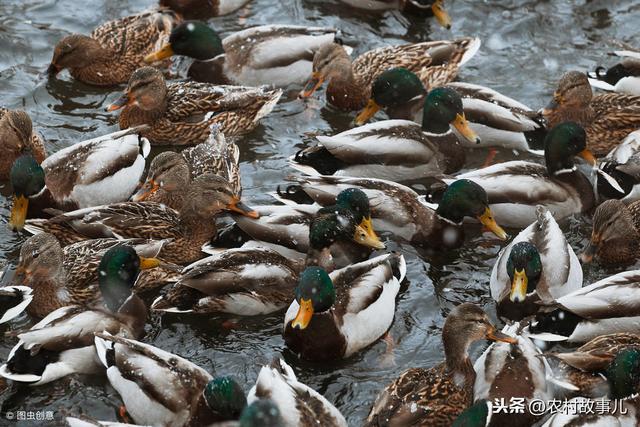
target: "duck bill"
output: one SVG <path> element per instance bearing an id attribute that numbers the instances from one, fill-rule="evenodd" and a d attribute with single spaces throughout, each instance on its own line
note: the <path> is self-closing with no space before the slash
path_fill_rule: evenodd
<path id="1" fill-rule="evenodd" d="M 517 339 L 508 335 L 505 334 L 495 329 L 495 327 L 492 327 L 487 333 L 485 337 L 489 340 L 496 341 L 504 342 L 512 344 L 517 344 Z"/>
<path id="2" fill-rule="evenodd" d="M 360 126 L 365 123 L 378 112 L 382 108 L 372 99 L 370 99 L 365 107 L 357 116 L 355 120 L 355 125 Z"/>
<path id="3" fill-rule="evenodd" d="M 151 63 L 163 60 L 170 57 L 174 55 L 173 49 L 170 43 L 166 43 L 161 49 L 157 51 L 147 55 L 143 58 L 146 63 Z"/>
<path id="4" fill-rule="evenodd" d="M 519 302 L 524 302 L 526 298 L 528 283 L 528 279 L 524 270 L 525 269 L 515 270 L 514 277 L 511 284 L 510 301 L 518 303 Z"/>
<path id="5" fill-rule="evenodd" d="M 51 63 L 48 67 L 46 73 L 47 71 L 47 75 L 51 77 L 55 77 L 61 70 L 58 66 L 53 63 Z"/>
<path id="6" fill-rule="evenodd" d="M 584 264 L 592 262 L 597 252 L 598 246 L 598 244 L 597 239 L 592 238 L 583 252 L 580 256 L 580 259 Z"/>
<path id="7" fill-rule="evenodd" d="M 375 249 L 384 249 L 385 245 L 381 242 L 374 229 L 373 228 L 372 222 L 370 217 L 365 217 L 361 222 L 356 228 L 354 235 L 354 240 L 361 245 L 369 247 Z"/>
<path id="8" fill-rule="evenodd" d="M 585 149 L 578 153 L 578 156 L 582 158 L 593 167 L 595 167 L 597 163 L 597 161 L 595 157 L 591 151 L 585 148 Z"/>
<path id="9" fill-rule="evenodd" d="M 28 268 L 21 264 L 19 264 L 16 269 L 14 274 L 15 274 L 16 279 L 17 277 L 21 283 L 25 285 L 28 285 L 32 273 L 31 269 Z"/>
<path id="10" fill-rule="evenodd" d="M 134 99 L 130 98 L 128 93 L 126 93 L 108 106 L 106 109 L 107 112 L 111 112 L 117 110 L 134 103 Z"/>
<path id="11" fill-rule="evenodd" d="M 440 25 L 447 29 L 451 29 L 451 19 L 449 15 L 444 8 L 441 0 L 436 0 L 432 6 L 432 11 L 434 16 Z"/>
<path id="12" fill-rule="evenodd" d="M 156 258 L 151 258 L 139 257 L 140 261 L 140 269 L 143 270 L 151 269 L 159 266 L 161 261 Z"/>
<path id="13" fill-rule="evenodd" d="M 559 102 L 557 101 L 555 97 L 547 104 L 547 106 L 543 108 L 541 112 L 543 116 L 547 116 L 555 112 L 559 106 Z"/>
<path id="14" fill-rule="evenodd" d="M 255 210 L 246 205 L 238 198 L 234 198 L 231 203 L 228 204 L 226 208 L 228 210 L 242 215 L 250 218 L 257 219 L 260 217 L 259 213 Z"/>
<path id="15" fill-rule="evenodd" d="M 314 312 L 313 305 L 311 299 L 307 300 L 301 298 L 299 308 L 295 318 L 294 319 L 291 324 L 292 328 L 297 328 L 302 330 L 307 328 L 312 318 Z"/>
<path id="16" fill-rule="evenodd" d="M 9 225 L 12 230 L 16 231 L 20 231 L 23 229 L 26 219 L 29 201 L 27 197 L 22 195 L 18 196 L 14 196 L 13 204 L 11 209 Z"/>
<path id="17" fill-rule="evenodd" d="M 467 140 L 472 143 L 479 144 L 481 141 L 480 137 L 469 127 L 469 124 L 463 112 L 462 114 L 457 114 L 452 124 L 457 131 Z"/>
<path id="18" fill-rule="evenodd" d="M 158 191 L 160 187 L 158 183 L 153 180 L 147 180 L 144 184 L 138 191 L 131 196 L 131 200 L 135 202 L 140 202 L 146 200 Z"/>
<path id="19" fill-rule="evenodd" d="M 506 232 L 498 225 L 492 215 L 491 211 L 489 207 L 487 207 L 482 215 L 478 217 L 478 220 L 490 231 L 497 236 L 500 240 L 506 240 L 508 236 Z"/>
<path id="20" fill-rule="evenodd" d="M 301 91 L 299 96 L 302 98 L 308 98 L 321 86 L 324 81 L 323 77 L 318 72 L 314 72 L 311 79 L 307 83 L 302 91 Z"/>

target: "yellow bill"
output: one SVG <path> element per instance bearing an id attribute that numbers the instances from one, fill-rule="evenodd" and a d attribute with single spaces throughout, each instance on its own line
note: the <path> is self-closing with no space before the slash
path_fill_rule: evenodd
<path id="1" fill-rule="evenodd" d="M 143 58 L 146 63 L 151 63 L 163 60 L 170 57 L 174 55 L 174 52 L 170 43 L 166 43 L 161 49 L 157 51 L 147 55 Z"/>
<path id="2" fill-rule="evenodd" d="M 151 179 L 146 181 L 142 187 L 135 193 L 131 196 L 131 200 L 135 202 L 140 202 L 146 200 L 150 197 L 157 192 L 160 187 L 158 183 Z"/>
<path id="3" fill-rule="evenodd" d="M 442 5 L 442 0 L 436 0 L 431 7 L 434 16 L 440 25 L 441 25 L 447 29 L 451 29 L 451 19 L 449 15 L 444 8 L 443 3 Z"/>
<path id="4" fill-rule="evenodd" d="M 256 219 L 260 217 L 259 213 L 255 210 L 249 207 L 242 202 L 241 202 L 240 198 L 236 197 L 226 206 L 227 210 L 246 216 L 250 218 Z"/>
<path id="5" fill-rule="evenodd" d="M 312 318 L 314 311 L 311 299 L 307 300 L 301 298 L 299 308 L 295 318 L 294 319 L 291 324 L 292 328 L 296 328 L 303 329 L 307 328 Z"/>
<path id="6" fill-rule="evenodd" d="M 482 215 L 477 218 L 486 228 L 492 232 L 499 238 L 502 240 L 506 240 L 508 236 L 506 232 L 498 225 L 492 215 L 491 211 L 489 207 L 487 207 Z"/>
<path id="7" fill-rule="evenodd" d="M 470 142 L 478 144 L 482 141 L 477 134 L 469 127 L 469 124 L 465 117 L 464 113 L 460 114 L 457 114 L 452 124 L 457 131 Z"/>
<path id="8" fill-rule="evenodd" d="M 307 98 L 311 96 L 322 84 L 324 82 L 324 78 L 320 74 L 319 72 L 313 72 L 312 77 L 301 92 L 299 96 L 301 98 Z"/>
<path id="9" fill-rule="evenodd" d="M 590 150 L 585 148 L 584 150 L 577 154 L 586 161 L 592 166 L 596 166 L 597 162 L 596 158 Z"/>
<path id="10" fill-rule="evenodd" d="M 382 108 L 372 99 L 370 99 L 365 107 L 357 116 L 355 120 L 355 124 L 359 126 L 363 125 L 365 123 L 378 112 Z"/>
<path id="11" fill-rule="evenodd" d="M 147 258 L 139 256 L 140 262 L 140 269 L 143 270 L 154 268 L 159 266 L 160 265 L 160 261 L 156 258 Z"/>
<path id="12" fill-rule="evenodd" d="M 509 297 L 512 302 L 523 302 L 526 298 L 528 283 L 528 279 L 524 270 L 525 269 L 516 270 L 512 282 L 511 286 L 510 297 Z"/>
<path id="13" fill-rule="evenodd" d="M 29 201 L 27 197 L 22 195 L 20 196 L 14 196 L 13 204 L 11 209 L 10 218 L 9 224 L 11 229 L 15 231 L 20 231 L 24 228 L 24 224 L 25 224 Z"/>
<path id="14" fill-rule="evenodd" d="M 362 220 L 360 224 L 356 226 L 353 238 L 356 242 L 364 246 L 370 247 L 374 249 L 384 249 L 385 245 L 381 242 L 375 231 L 373 227 L 372 222 L 370 217 L 367 217 Z"/>

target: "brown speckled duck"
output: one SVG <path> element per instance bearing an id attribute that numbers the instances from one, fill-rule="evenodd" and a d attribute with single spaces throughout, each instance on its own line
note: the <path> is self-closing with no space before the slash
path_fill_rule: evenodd
<path id="1" fill-rule="evenodd" d="M 133 71 L 144 65 L 144 57 L 167 42 L 172 29 L 181 19 L 170 9 L 161 9 L 148 11 L 104 23 L 95 29 L 89 36 L 74 34 L 65 37 L 56 45 L 48 71 L 50 76 L 54 76 L 64 69 L 68 69 L 74 78 L 85 83 L 100 86 L 109 86 L 126 83 Z"/>
<path id="2" fill-rule="evenodd" d="M 124 129 L 141 124 L 149 125 L 150 129 L 142 133 L 152 144 L 163 145 L 192 145 L 206 141 L 210 133 L 210 127 L 215 124 L 219 125 L 221 130 L 227 137 L 245 134 L 253 130 L 258 124 L 259 120 L 270 112 L 281 96 L 282 91 L 262 88 L 227 86 L 217 86 L 205 83 L 183 82 L 175 82 L 167 84 L 161 72 L 155 68 L 146 66 L 138 69 L 131 76 L 124 95 L 108 107 L 108 111 L 122 109 L 119 119 L 120 128 Z"/>
<path id="3" fill-rule="evenodd" d="M 8 180 L 11 168 L 15 160 L 21 155 L 29 151 L 39 164 L 44 160 L 46 155 L 43 140 L 33 129 L 31 119 L 27 113 L 21 110 L 11 110 L 0 107 L 0 139 L 3 145 L 3 155 L 0 159 L 0 180 Z"/>
<path id="4" fill-rule="evenodd" d="M 550 128 L 567 121 L 575 121 L 584 127 L 587 134 L 587 146 L 596 156 L 603 156 L 620 143 L 630 133 L 640 128 L 640 96 L 636 96 L 617 93 L 607 93 L 594 96 L 587 77 L 584 73 L 572 71 L 565 74 L 560 80 L 552 100 L 542 112 Z"/>
<path id="5" fill-rule="evenodd" d="M 446 319 L 442 332 L 445 357 L 446 361 L 430 369 L 412 368 L 402 373 L 399 378 L 384 389 L 378 396 L 365 423 L 366 427 L 395 426 L 406 425 L 432 427 L 450 425 L 462 411 L 473 403 L 473 392 L 476 375 L 468 353 L 468 346 L 476 340 L 487 339 L 512 343 L 517 343 L 516 339 L 497 331 L 481 308 L 469 303 L 465 303 L 456 307 Z"/>
<path id="6" fill-rule="evenodd" d="M 435 41 L 404 45 L 383 47 L 366 52 L 352 61 L 342 45 L 335 43 L 328 44 L 319 49 L 314 56 L 312 77 L 301 94 L 301 97 L 308 97 L 326 81 L 328 84 L 326 92 L 327 101 L 339 109 L 347 111 L 359 110 L 364 108 L 371 96 L 371 87 L 376 78 L 387 69 L 395 67 L 403 67 L 415 73 L 427 88 L 443 85 L 456 77 L 459 68 L 475 55 L 480 45 L 479 39 L 466 37 L 451 41 Z"/>

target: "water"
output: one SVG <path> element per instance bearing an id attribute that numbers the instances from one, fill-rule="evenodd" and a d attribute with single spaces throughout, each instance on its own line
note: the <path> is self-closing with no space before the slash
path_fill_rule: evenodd
<path id="1" fill-rule="evenodd" d="M 389 245 L 389 249 L 401 249 L 408 260 L 408 279 L 402 286 L 389 342 L 381 340 L 348 360 L 319 366 L 301 362 L 285 348 L 281 335 L 282 313 L 257 318 L 153 316 L 146 341 L 186 357 L 214 374 L 235 376 L 247 391 L 254 382 L 261 365 L 280 355 L 293 366 L 299 379 L 322 393 L 340 409 L 351 425 L 360 425 L 378 391 L 409 366 L 431 366 L 443 359 L 440 333 L 444 318 L 451 308 L 462 301 L 476 302 L 492 312 L 496 312 L 487 291 L 491 268 L 501 246 L 495 239 L 477 229 L 470 231 L 464 248 L 444 254 L 432 254 L 407 246 Z M 283 23 L 340 27 L 348 44 L 355 45 L 357 54 L 381 45 L 471 35 L 480 37 L 484 43 L 479 53 L 461 72 L 459 79 L 491 87 L 536 109 L 544 105 L 549 99 L 561 73 L 573 69 L 585 70 L 611 60 L 605 55 L 614 39 L 639 45 L 635 35 L 640 17 L 640 1 L 452 1 L 446 6 L 453 19 L 453 29 L 447 32 L 432 21 L 408 18 L 394 11 L 377 16 L 346 8 L 336 0 L 296 0 L 282 1 L 256 0 L 238 14 L 212 20 L 213 25 L 224 35 L 256 24 Z M 116 116 L 104 112 L 104 107 L 118 96 L 119 91 L 98 89 L 73 81 L 66 72 L 50 83 L 43 77 L 56 41 L 72 32 L 87 33 L 104 21 L 140 11 L 154 4 L 151 0 L 36 1 L 0 0 L 0 105 L 28 110 L 38 130 L 46 137 L 49 154 L 78 141 L 117 130 Z M 272 203 L 266 193 L 275 189 L 292 170 L 286 167 L 286 159 L 314 139 L 304 134 L 339 132 L 347 128 L 352 117 L 329 110 L 318 98 L 305 103 L 295 99 L 297 90 L 292 89 L 256 131 L 240 141 L 244 194 L 251 204 Z M 114 420 L 121 400 L 102 377 L 72 377 L 37 388 L 0 385 L 0 401 L 3 411 L 53 410 L 59 422 L 64 411 L 73 414 L 84 413 L 98 419 Z M 16 263 L 20 243 L 26 238 L 0 226 L 0 261 Z M 561 224 L 575 250 L 583 249 L 589 220 L 576 218 Z M 589 266 L 584 272 L 587 284 L 615 272 Z M 0 360 L 5 360 L 15 340 L 6 337 L 0 345 Z M 7 218 L 10 200 L 0 198 L 0 217 Z M 495 161 L 516 159 L 511 151 L 500 151 Z M 486 154 L 480 150 L 470 167 L 479 165 Z M 487 345 L 483 343 L 473 346 L 475 356 Z M 34 425 L 30 421 L 10 425 Z"/>

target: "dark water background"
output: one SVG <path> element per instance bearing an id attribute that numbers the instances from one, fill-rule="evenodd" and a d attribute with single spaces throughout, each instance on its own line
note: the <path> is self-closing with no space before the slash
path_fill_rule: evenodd
<path id="1" fill-rule="evenodd" d="M 451 32 L 440 28 L 435 22 L 406 17 L 394 11 L 376 15 L 344 7 L 339 1 L 287 0 L 279 1 L 257 0 L 239 13 L 211 20 L 214 27 L 223 35 L 254 25 L 277 23 L 340 27 L 357 54 L 382 45 L 471 35 L 482 38 L 482 49 L 459 74 L 461 80 L 488 86 L 537 109 L 547 102 L 561 73 L 573 69 L 585 70 L 612 59 L 606 57 L 616 40 L 639 45 L 637 35 L 640 19 L 640 1 L 448 1 L 447 8 L 454 21 Z M 260 365 L 281 354 L 293 366 L 299 379 L 321 392 L 339 408 L 351 425 L 360 425 L 378 391 L 408 366 L 432 366 L 443 358 L 440 333 L 444 317 L 453 306 L 464 301 L 474 301 L 494 313 L 488 289 L 490 271 L 500 246 L 496 240 L 475 230 L 469 233 L 465 247 L 445 254 L 429 254 L 406 245 L 401 248 L 408 261 L 408 278 L 398 298 L 396 317 L 391 330 L 392 346 L 381 340 L 348 360 L 320 366 L 305 364 L 285 349 L 281 335 L 282 313 L 257 318 L 154 316 L 146 341 L 194 361 L 214 374 L 235 376 L 247 391 L 256 379 Z M 49 154 L 78 141 L 116 130 L 116 116 L 103 111 L 105 106 L 118 96 L 115 91 L 98 89 L 73 81 L 66 72 L 51 82 L 43 76 L 56 42 L 63 36 L 74 32 L 87 34 L 102 22 L 140 11 L 154 4 L 152 0 L 24 0 L 0 0 L 0 105 L 27 110 L 38 130 L 46 137 Z M 295 99 L 296 90 L 292 90 L 252 134 L 240 141 L 244 194 L 252 204 L 272 203 L 268 195 L 292 170 L 287 167 L 285 159 L 313 140 L 305 133 L 335 133 L 347 129 L 353 116 L 336 113 L 323 106 L 323 93 L 306 104 Z M 1 411 L 54 410 L 59 421 L 62 408 L 72 413 L 84 413 L 98 419 L 114 420 L 120 399 L 102 377 L 72 377 L 37 388 L 0 386 Z M 4 225 L 0 226 L 0 262 L 16 263 L 20 244 L 27 236 L 13 234 Z M 562 224 L 575 250 L 583 248 L 589 228 L 584 218 L 575 218 Z M 584 271 L 587 284 L 613 273 L 590 266 Z M 0 343 L 0 360 L 4 361 L 15 340 L 4 337 Z M 487 152 L 480 150 L 471 156 L 470 168 L 481 164 Z M 0 197 L 0 217 L 7 218 L 10 200 Z M 509 151 L 501 151 L 495 161 L 522 158 Z M 474 346 L 474 353 L 479 353 L 486 344 Z M 9 425 L 34 425 L 31 421 Z M 9 422 L 0 418 L 0 426 Z"/>

